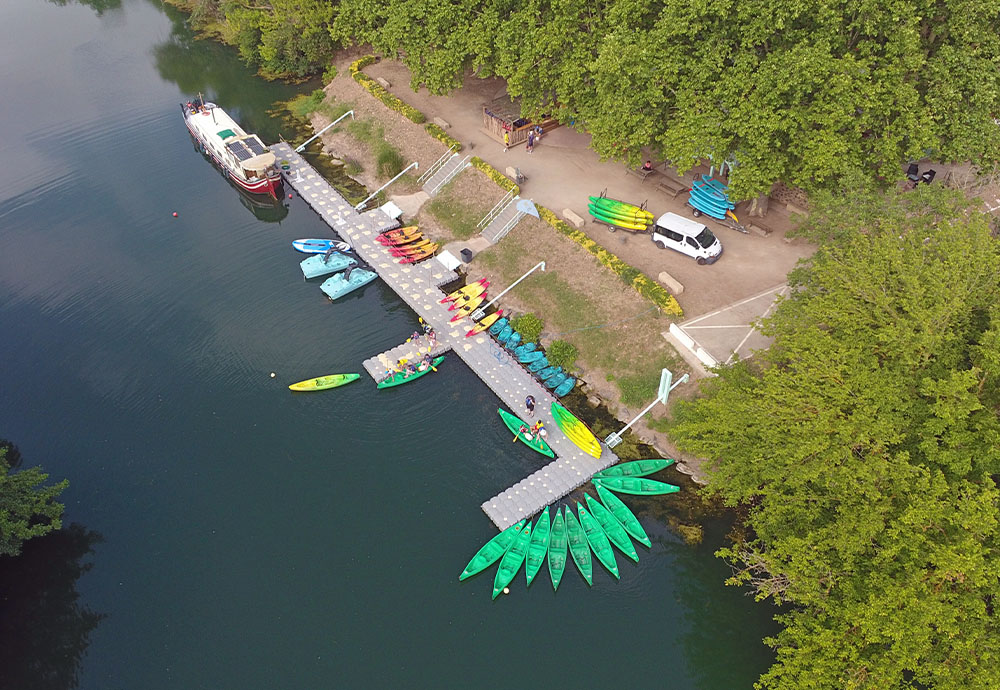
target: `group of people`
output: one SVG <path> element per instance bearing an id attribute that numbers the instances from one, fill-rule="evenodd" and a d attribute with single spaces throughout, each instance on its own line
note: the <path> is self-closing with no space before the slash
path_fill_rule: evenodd
<path id="1" fill-rule="evenodd" d="M 415 373 L 425 371 L 433 366 L 433 359 L 428 351 L 421 359 L 419 363 L 415 365 L 413 362 L 402 359 L 398 360 L 395 367 L 387 372 L 389 377 L 393 376 L 397 373 L 403 373 L 403 379 L 408 378 Z"/>
<path id="2" fill-rule="evenodd" d="M 542 128 L 536 125 L 529 130 L 526 148 L 527 153 L 532 153 L 535 143 L 540 142 L 543 132 Z M 509 131 L 505 131 L 503 136 L 505 149 L 504 147 L 505 152 L 509 149 L 511 142 Z"/>
<path id="3" fill-rule="evenodd" d="M 540 419 L 530 427 L 524 424 L 520 426 L 519 431 L 527 441 L 531 441 L 536 436 L 537 436 L 543 439 L 547 436 L 547 432 L 542 421 Z"/>

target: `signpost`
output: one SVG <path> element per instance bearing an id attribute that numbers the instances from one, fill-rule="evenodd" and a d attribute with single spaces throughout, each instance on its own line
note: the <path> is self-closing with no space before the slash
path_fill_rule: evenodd
<path id="1" fill-rule="evenodd" d="M 621 437 L 629 428 L 646 414 L 658 403 L 666 405 L 670 392 L 679 385 L 689 380 L 689 375 L 685 374 L 675 383 L 672 384 L 672 372 L 664 367 L 661 372 L 661 376 L 657 398 L 624 427 L 620 431 L 611 433 L 605 440 L 606 445 L 612 449 L 621 443 L 622 439 Z"/>

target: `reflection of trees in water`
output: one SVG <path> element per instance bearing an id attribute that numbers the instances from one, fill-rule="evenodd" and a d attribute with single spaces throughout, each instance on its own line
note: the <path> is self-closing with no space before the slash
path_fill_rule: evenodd
<path id="1" fill-rule="evenodd" d="M 101 16 L 107 11 L 121 9 L 121 0 L 46 0 L 49 2 L 61 6 L 66 6 L 72 4 L 82 5 L 93 9 L 97 16 Z"/>
<path id="2" fill-rule="evenodd" d="M 0 561 L 0 690 L 67 690 L 77 687 L 79 666 L 88 645 L 89 635 L 105 616 L 80 605 L 76 584 L 79 577 L 90 569 L 91 564 L 83 562 L 101 540 L 100 535 L 77 524 L 73 524 L 61 530 L 25 543 L 21 555 Z"/>
<path id="3" fill-rule="evenodd" d="M 694 547 L 683 544 L 679 540 L 668 547 L 673 553 L 671 580 L 677 588 L 675 596 L 683 610 L 680 640 L 695 687 L 701 690 L 714 690 L 718 688 L 748 688 L 774 661 L 774 654 L 763 642 L 763 638 L 778 631 L 778 625 L 768 619 L 779 611 L 771 602 L 755 602 L 746 589 L 723 585 L 730 572 L 723 562 L 712 555 L 712 551 L 722 540 L 722 535 L 729 527 L 727 519 L 705 522 L 706 544 Z"/>

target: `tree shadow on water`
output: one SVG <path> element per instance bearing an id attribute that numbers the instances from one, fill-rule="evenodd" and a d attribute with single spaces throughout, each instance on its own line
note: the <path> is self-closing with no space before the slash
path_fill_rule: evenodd
<path id="1" fill-rule="evenodd" d="M 90 634 L 105 616 L 80 604 L 76 584 L 79 577 L 90 569 L 92 564 L 84 560 L 102 539 L 100 534 L 75 523 L 60 530 L 25 543 L 20 556 L 0 559 L 0 690 L 69 690 L 77 687 L 80 664 L 85 654 Z"/>

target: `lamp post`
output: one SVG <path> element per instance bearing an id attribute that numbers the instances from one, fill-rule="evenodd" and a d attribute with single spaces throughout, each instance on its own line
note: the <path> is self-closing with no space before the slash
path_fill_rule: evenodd
<path id="1" fill-rule="evenodd" d="M 484 316 L 485 310 L 499 300 L 505 294 L 526 278 L 537 269 L 545 270 L 545 262 L 543 261 L 537 264 L 506 289 L 491 300 L 485 305 L 475 310 L 471 315 L 471 319 L 474 321 L 478 320 Z"/>
<path id="2" fill-rule="evenodd" d="M 657 399 L 655 400 L 624 427 L 620 431 L 611 433 L 605 440 L 606 445 L 612 449 L 621 443 L 622 439 L 621 436 L 635 423 L 651 410 L 658 403 L 666 404 L 670 392 L 679 385 L 689 380 L 689 376 L 686 372 L 676 383 L 671 384 L 672 380 L 672 372 L 668 369 L 664 368 L 661 372 L 661 377 Z"/>

